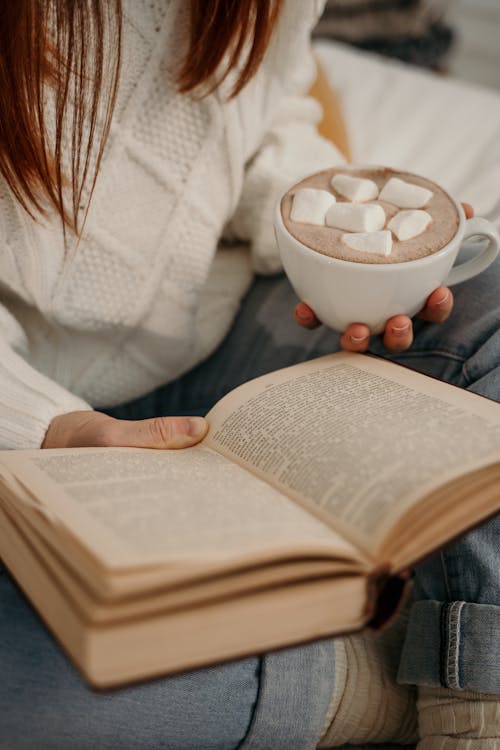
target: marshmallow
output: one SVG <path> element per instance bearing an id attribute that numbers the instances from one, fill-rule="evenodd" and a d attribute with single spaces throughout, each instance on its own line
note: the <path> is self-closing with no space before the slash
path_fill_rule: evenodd
<path id="1" fill-rule="evenodd" d="M 390 178 L 382 190 L 379 197 L 380 201 L 386 201 L 404 209 L 419 209 L 425 207 L 433 196 L 433 192 L 423 187 L 406 182 L 398 178 Z"/>
<path id="2" fill-rule="evenodd" d="M 381 205 L 367 204 L 336 203 L 327 210 L 326 217 L 326 224 L 331 227 L 337 228 L 345 231 L 358 232 L 375 232 L 384 228 L 386 221 L 386 215 Z"/>
<path id="3" fill-rule="evenodd" d="M 389 223 L 388 227 L 400 241 L 408 240 L 418 236 L 426 230 L 432 221 L 432 217 L 428 212 L 421 210 L 404 210 L 396 214 Z"/>
<path id="4" fill-rule="evenodd" d="M 354 233 L 342 235 L 342 242 L 351 249 L 363 252 L 387 256 L 391 253 L 392 247 L 392 236 L 390 231 L 379 231 L 363 233 Z"/>
<path id="5" fill-rule="evenodd" d="M 359 178 L 344 174 L 337 174 L 332 178 L 331 183 L 332 187 L 340 194 L 353 202 L 364 202 L 374 200 L 378 197 L 379 191 L 377 185 L 374 181 L 367 179 Z"/>
<path id="6" fill-rule="evenodd" d="M 294 193 L 292 207 L 290 215 L 290 219 L 295 222 L 321 225 L 325 225 L 325 215 L 327 211 L 336 201 L 335 196 L 329 192 L 324 190 L 311 188 L 301 188 Z"/>

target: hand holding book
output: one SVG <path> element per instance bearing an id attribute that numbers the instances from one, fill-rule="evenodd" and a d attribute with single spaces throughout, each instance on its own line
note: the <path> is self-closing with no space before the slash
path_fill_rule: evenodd
<path id="1" fill-rule="evenodd" d="M 166 449 L 178 449 L 193 446 L 203 439 L 208 430 L 208 425 L 204 417 L 159 417 L 134 421 L 116 419 L 98 411 L 79 411 L 61 415 L 52 420 L 41 448 L 111 447 L 128 447 Z"/>

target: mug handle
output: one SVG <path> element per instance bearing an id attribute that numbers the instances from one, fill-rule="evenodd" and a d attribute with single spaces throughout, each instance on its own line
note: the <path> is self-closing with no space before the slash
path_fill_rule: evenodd
<path id="1" fill-rule="evenodd" d="M 487 268 L 494 261 L 498 254 L 500 249 L 500 236 L 494 225 L 486 219 L 477 217 L 471 219 L 466 222 L 465 233 L 462 242 L 472 237 L 483 236 L 489 240 L 487 245 L 473 258 L 459 265 L 452 268 L 448 276 L 443 282 L 443 286 L 451 286 L 462 282 L 475 276 Z"/>

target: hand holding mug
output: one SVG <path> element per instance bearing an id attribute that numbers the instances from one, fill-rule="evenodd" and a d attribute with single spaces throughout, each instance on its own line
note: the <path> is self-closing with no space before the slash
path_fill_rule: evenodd
<path id="1" fill-rule="evenodd" d="M 383 334 L 383 341 L 386 348 L 391 352 L 396 353 L 407 349 L 413 344 L 413 329 L 412 320 L 404 315 L 397 315 L 386 322 Z M 415 317 L 434 323 L 441 323 L 448 319 L 453 309 L 454 300 L 452 291 L 446 287 L 440 286 L 430 294 L 423 309 Z M 360 323 L 352 323 L 345 330 L 340 340 L 342 349 L 355 352 L 365 352 L 369 347 L 371 335 L 368 326 Z M 303 327 L 313 329 L 321 324 L 314 312 L 306 303 L 301 302 L 296 305 L 294 316 L 297 323 Z M 474 215 L 474 209 L 468 203 L 462 203 L 466 219 L 472 219 Z"/>
<path id="2" fill-rule="evenodd" d="M 378 167 L 343 167 L 317 173 L 290 188 L 279 203 L 276 213 L 275 230 L 285 272 L 301 301 L 296 310 L 296 321 L 306 327 L 313 327 L 321 322 L 342 333 L 342 347 L 354 351 L 363 351 L 368 347 L 370 334 L 383 332 L 385 345 L 392 351 L 400 351 L 411 345 L 412 335 L 411 317 L 417 314 L 432 322 L 441 322 L 447 318 L 453 306 L 453 295 L 447 287 L 473 277 L 488 267 L 499 253 L 500 241 L 496 228 L 484 219 L 473 218 L 471 206 L 459 204 L 436 184 L 419 176 Z M 488 242 L 472 259 L 452 267 L 464 240 L 477 236 L 487 237 Z M 369 189 L 364 196 L 347 199 L 336 190 L 339 173 Z M 311 213 L 299 216 L 295 208 L 295 195 L 305 193 L 306 203 L 317 195 L 326 208 L 322 219 L 318 205 L 312 205 Z M 409 215 L 413 222 L 412 230 L 405 234 L 397 228 Z M 402 188 L 399 194 L 386 189 L 392 181 Z M 415 229 L 415 222 L 421 222 L 423 216 L 425 226 Z M 350 221 L 354 214 L 357 225 L 341 224 Z M 411 204 L 424 196 L 425 204 Z"/>

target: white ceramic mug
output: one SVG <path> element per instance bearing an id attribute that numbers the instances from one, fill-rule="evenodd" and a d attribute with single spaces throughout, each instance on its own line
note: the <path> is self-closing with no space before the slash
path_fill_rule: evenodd
<path id="1" fill-rule="evenodd" d="M 500 237 L 493 223 L 481 218 L 466 219 L 462 206 L 454 201 L 459 218 L 459 226 L 453 239 L 442 249 L 424 258 L 398 263 L 375 264 L 345 261 L 326 256 L 307 247 L 289 233 L 282 220 L 280 199 L 277 206 L 275 220 L 275 233 L 284 269 L 298 297 L 312 308 L 320 321 L 338 331 L 344 331 L 350 323 L 365 323 L 374 334 L 382 332 L 388 319 L 397 314 L 413 316 L 421 310 L 431 292 L 441 285 L 451 286 L 471 278 L 483 271 L 495 260 L 500 248 Z M 471 237 L 485 237 L 488 241 L 474 257 L 459 265 L 452 267 L 462 244 Z"/>

